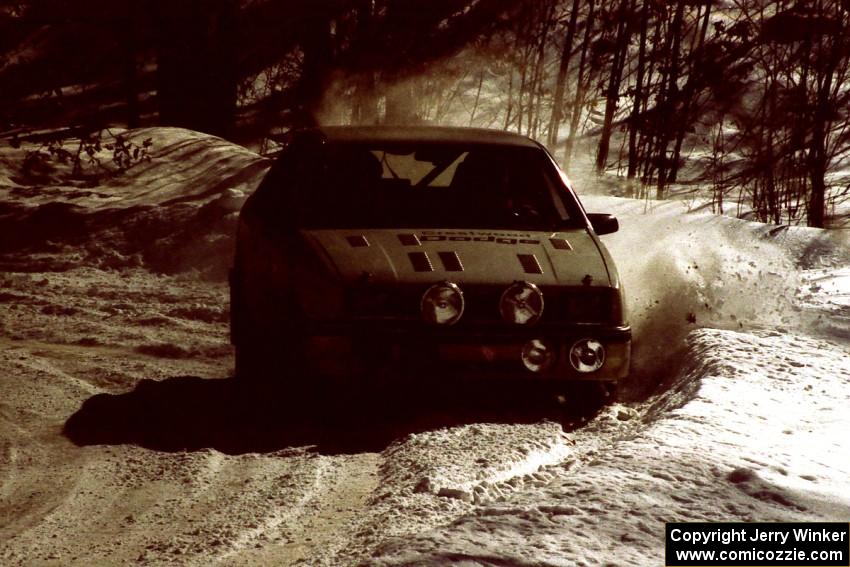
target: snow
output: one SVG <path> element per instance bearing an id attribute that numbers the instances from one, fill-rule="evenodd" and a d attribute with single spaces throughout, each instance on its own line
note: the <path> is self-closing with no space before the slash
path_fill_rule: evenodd
<path id="1" fill-rule="evenodd" d="M 510 412 L 476 411 L 473 393 L 466 414 L 460 401 L 434 409 L 416 406 L 317 409 L 304 416 L 258 416 L 262 407 L 242 406 L 231 385 L 232 353 L 227 341 L 227 289 L 223 277 L 230 258 L 237 209 L 260 180 L 269 162 L 224 140 L 176 129 L 149 129 L 128 133 L 134 139 L 153 138 L 152 159 L 87 187 L 58 166 L 34 186 L 19 175 L 21 150 L 0 149 L 0 520 L 0 563 L 7 565 L 173 564 L 194 565 L 656 565 L 662 562 L 664 521 L 846 521 L 850 515 L 850 279 L 850 233 L 794 227 L 774 227 L 695 210 L 680 202 L 659 203 L 593 195 L 583 198 L 588 211 L 616 213 L 621 231 L 604 237 L 621 270 L 635 332 L 635 368 L 619 400 L 582 428 L 569 432 L 534 407 Z M 267 406 L 285 411 L 286 405 L 267 399 Z"/>
<path id="2" fill-rule="evenodd" d="M 850 513 L 850 464 L 848 453 L 846 405 L 850 396 L 850 361 L 844 348 L 813 339 L 770 331 L 756 334 L 704 329 L 689 334 L 687 350 L 691 362 L 662 395 L 636 407 L 643 420 L 625 425 L 610 412 L 574 435 L 577 453 L 561 464 L 543 469 L 554 478 L 541 487 L 527 485 L 522 491 L 473 510 L 452 522 L 427 532 L 391 540 L 380 547 L 374 565 L 492 565 L 495 557 L 506 563 L 568 565 L 620 564 L 639 565 L 657 564 L 664 552 L 663 521 L 845 521 Z"/>

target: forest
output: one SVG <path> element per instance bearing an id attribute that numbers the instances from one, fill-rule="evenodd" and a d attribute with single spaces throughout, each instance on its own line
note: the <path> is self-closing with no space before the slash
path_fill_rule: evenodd
<path id="1" fill-rule="evenodd" d="M 4 3 L 0 10 L 0 138 L 4 144 L 28 144 L 44 155 L 67 146 L 78 160 L 103 129 L 159 125 L 178 126 L 210 133 L 265 152 L 274 148 L 273 139 L 291 129 L 318 124 L 446 124 L 504 129 L 525 134 L 543 142 L 568 172 L 584 163 L 599 175 L 614 179 L 624 195 L 657 200 L 702 190 L 714 212 L 742 214 L 761 222 L 829 227 L 845 222 L 835 207 L 850 198 L 850 0 L 352 0 L 210 0 L 111 2 L 104 0 L 23 0 Z"/>
<path id="2" fill-rule="evenodd" d="M 653 566 L 668 563 L 665 527 L 675 523 L 749 526 L 747 530 L 850 520 L 850 29 L 850 0 L 0 0 L 0 567 L 129 565 L 232 566 Z M 368 210 L 371 219 L 337 229 L 292 229 L 290 208 L 264 204 L 257 190 L 295 129 L 331 125 L 443 125 L 494 129 L 531 136 L 566 170 L 586 211 L 616 218 L 619 230 L 595 237 L 593 225 L 561 222 L 529 241 L 526 219 L 536 217 L 493 181 L 468 200 L 446 188 L 415 212 L 472 211 L 485 208 L 488 190 L 518 224 L 507 230 L 471 225 L 428 243 L 420 225 L 379 229 L 405 221 L 386 208 L 405 181 L 385 179 L 379 199 L 361 199 L 349 169 L 334 170 L 339 200 L 315 191 L 316 212 Z M 603 404 L 581 390 L 602 375 L 565 373 L 576 345 L 610 334 L 631 332 L 629 373 Z M 248 341 L 272 363 L 254 383 L 237 368 L 230 323 L 241 313 L 236 254 L 238 235 L 253 257 L 255 324 Z M 447 283 L 468 290 L 465 321 L 452 329 L 417 320 L 424 298 Z M 544 321 L 510 322 L 499 309 L 515 278 L 546 293 Z M 556 346 L 542 356 L 560 367 L 535 378 L 521 360 L 541 343 Z M 306 288 L 334 315 L 312 319 L 298 300 Z M 506 159 L 487 157 L 470 177 L 478 182 Z M 505 237 L 517 244 L 461 243 L 471 234 Z M 390 162 L 409 148 L 382 152 L 387 176 L 395 176 Z M 317 184 L 277 183 L 275 174 L 265 186 L 272 191 Z M 423 255 L 434 270 L 407 280 Z M 264 208 L 264 223 L 246 222 L 252 209 Z M 611 348 L 604 364 L 626 359 Z M 601 299 L 626 291 L 606 309 Z"/>

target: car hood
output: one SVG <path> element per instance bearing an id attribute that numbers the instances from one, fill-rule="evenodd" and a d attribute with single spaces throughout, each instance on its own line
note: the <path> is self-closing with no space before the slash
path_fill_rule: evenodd
<path id="1" fill-rule="evenodd" d="M 305 230 L 301 232 L 303 238 L 346 282 L 367 276 L 372 283 L 399 283 L 424 284 L 445 280 L 468 284 L 508 284 L 520 279 L 540 285 L 585 285 L 602 286 L 617 285 L 611 280 L 598 242 L 584 229 L 556 232 L 410 229 L 350 230 Z"/>

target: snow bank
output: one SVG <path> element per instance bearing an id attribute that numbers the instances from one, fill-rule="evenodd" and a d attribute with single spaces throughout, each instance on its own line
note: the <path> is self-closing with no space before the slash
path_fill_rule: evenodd
<path id="1" fill-rule="evenodd" d="M 121 133 L 130 141 L 152 140 L 150 159 L 137 162 L 123 173 L 110 166 L 111 154 L 104 148 L 111 140 L 105 138 L 103 151 L 95 155 L 104 165 L 87 165 L 81 175 L 74 175 L 69 164 L 48 161 L 37 174 L 23 172 L 24 155 L 35 147 L 0 148 L 0 168 L 7 182 L 0 186 L 0 252 L 3 264 L 15 271 L 61 271 L 84 265 L 111 268 L 142 266 L 158 272 L 173 273 L 195 268 L 214 278 L 222 278 L 231 259 L 236 217 L 243 202 L 261 180 L 271 162 L 246 149 L 212 136 L 176 128 L 147 128 Z"/>
<path id="2" fill-rule="evenodd" d="M 799 300 L 803 310 L 807 313 L 817 329 L 828 336 L 850 341 L 850 268 L 846 267 L 840 269 L 822 268 L 803 271 L 802 278 L 803 285 L 799 291 Z"/>
<path id="3" fill-rule="evenodd" d="M 356 540 L 332 554 L 325 552 L 311 558 L 310 565 L 340 565 L 357 564 L 377 546 L 388 538 L 410 534 L 437 527 L 473 511 L 478 506 L 524 490 L 529 486 L 545 487 L 554 477 L 546 469 L 561 462 L 573 452 L 572 442 L 557 423 L 543 422 L 532 424 L 504 424 L 482 423 L 444 428 L 408 435 L 393 443 L 380 454 L 377 484 L 369 499 L 367 507 L 356 520 Z"/>
<path id="4" fill-rule="evenodd" d="M 627 289 L 636 335 L 636 368 L 629 406 L 614 405 L 588 426 L 569 435 L 569 452 L 560 463 L 540 468 L 538 476 L 549 480 L 479 501 L 465 513 L 448 514 L 443 525 L 419 532 L 411 530 L 378 546 L 370 565 L 458 565 L 531 564 L 550 565 L 657 564 L 663 556 L 664 521 L 844 521 L 850 514 L 850 442 L 846 435 L 850 422 L 845 410 L 850 396 L 850 349 L 847 342 L 850 250 L 846 235 L 802 228 L 780 228 L 700 213 L 687 213 L 679 203 L 663 204 L 648 210 L 643 202 L 602 197 L 584 199 L 589 211 L 613 212 L 621 218 L 621 232 L 604 238 L 616 258 Z"/>
<path id="5" fill-rule="evenodd" d="M 850 514 L 850 441 L 846 437 L 850 422 L 845 410 L 850 397 L 850 360 L 845 346 L 773 330 L 753 333 L 704 329 L 689 334 L 685 349 L 691 364 L 677 376 L 668 392 L 638 407 L 644 422 L 620 422 L 615 408 L 573 437 L 581 457 L 544 470 L 555 478 L 543 487 L 529 486 L 504 500 L 477 507 L 461 518 L 433 530 L 393 540 L 381 546 L 372 565 L 461 565 L 524 564 L 567 565 L 647 565 L 662 562 L 664 521 L 845 521 Z"/>
<path id="6" fill-rule="evenodd" d="M 642 397 L 681 365 L 683 339 L 689 331 L 701 327 L 747 331 L 758 329 L 801 329 L 806 333 L 832 333 L 819 314 L 805 309 L 798 298 L 805 293 L 806 269 L 841 266 L 850 263 L 850 235 L 845 231 L 824 231 L 799 227 L 776 227 L 697 211 L 689 212 L 681 202 L 652 202 L 597 196 L 583 198 L 587 211 L 615 213 L 621 221 L 620 232 L 602 238 L 613 254 L 625 285 L 635 338 L 633 378 L 623 393 L 632 399 Z"/>

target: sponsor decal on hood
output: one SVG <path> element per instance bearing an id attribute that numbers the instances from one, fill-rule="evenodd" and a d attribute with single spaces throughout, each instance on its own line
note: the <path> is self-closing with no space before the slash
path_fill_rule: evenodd
<path id="1" fill-rule="evenodd" d="M 443 279 L 463 284 L 508 284 L 522 279 L 540 285 L 610 285 L 607 268 L 597 244 L 586 230 L 580 229 L 551 233 L 537 232 L 392 229 L 334 229 L 330 230 L 304 230 L 301 235 L 330 260 L 343 280 L 354 281 L 364 273 L 370 274 L 370 281 L 378 283 L 432 283 Z"/>

